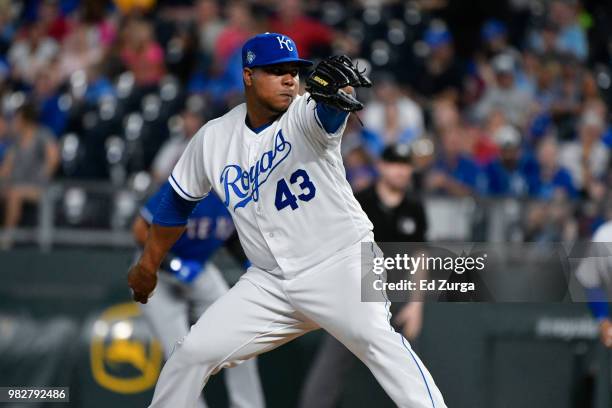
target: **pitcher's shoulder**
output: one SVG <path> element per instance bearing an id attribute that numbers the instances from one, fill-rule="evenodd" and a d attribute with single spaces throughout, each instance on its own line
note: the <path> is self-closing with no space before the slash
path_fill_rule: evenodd
<path id="1" fill-rule="evenodd" d="M 207 122 L 206 127 L 212 130 L 222 130 L 226 132 L 237 125 L 242 125 L 246 116 L 246 105 L 247 104 L 243 103 L 238 105 L 223 115 L 217 118 L 211 120 Z"/>
<path id="2" fill-rule="evenodd" d="M 309 113 L 312 114 L 315 106 L 313 101 L 308 102 L 309 96 L 310 94 L 306 93 L 302 95 L 297 95 L 280 119 L 281 123 L 299 124 L 302 123 Z M 313 104 L 312 107 L 308 105 Z"/>
<path id="3" fill-rule="evenodd" d="M 246 106 L 244 103 L 237 106 L 225 114 L 217 118 L 208 121 L 198 132 L 198 134 L 202 133 L 207 140 L 216 139 L 229 139 L 235 133 L 240 133 L 243 125 L 244 125 L 244 120 L 246 113 Z"/>
<path id="4" fill-rule="evenodd" d="M 306 93 L 302 95 L 298 94 L 295 98 L 290 105 L 288 109 L 288 112 L 290 112 L 301 109 L 302 108 L 308 103 L 308 99 L 309 95 L 310 94 Z"/>

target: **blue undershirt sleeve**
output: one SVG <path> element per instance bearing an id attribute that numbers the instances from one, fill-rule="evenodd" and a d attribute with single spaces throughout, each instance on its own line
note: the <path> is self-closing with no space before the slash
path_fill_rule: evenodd
<path id="1" fill-rule="evenodd" d="M 186 225 L 188 218 L 198 203 L 198 201 L 189 201 L 184 199 L 175 192 L 173 188 L 169 188 L 164 193 L 158 206 L 153 218 L 153 224 L 164 226 L 179 226 Z"/>
<path id="2" fill-rule="evenodd" d="M 317 103 L 316 108 L 316 114 L 319 120 L 325 131 L 331 134 L 336 133 L 341 126 L 344 122 L 349 114 L 348 112 L 342 111 L 329 106 L 322 103 Z"/>
<path id="3" fill-rule="evenodd" d="M 586 288 L 586 294 L 589 308 L 594 316 L 597 320 L 601 320 L 605 319 L 609 317 L 609 306 L 607 301 L 604 300 L 608 298 L 603 288 L 599 287 L 593 288 Z"/>

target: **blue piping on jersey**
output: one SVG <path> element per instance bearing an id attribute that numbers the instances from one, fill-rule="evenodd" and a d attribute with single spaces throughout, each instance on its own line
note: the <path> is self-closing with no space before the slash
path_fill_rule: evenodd
<path id="1" fill-rule="evenodd" d="M 143 219 L 149 224 L 151 224 L 153 220 L 154 216 L 152 212 L 144 206 L 140 209 L 140 214 Z"/>
<path id="2" fill-rule="evenodd" d="M 174 177 L 172 173 L 170 176 L 170 177 L 173 182 L 174 185 L 186 196 L 190 199 L 198 201 L 199 200 L 203 199 L 206 195 L 199 197 L 193 196 L 187 193 L 180 185 Z"/>
<path id="3" fill-rule="evenodd" d="M 402 344 L 407 351 L 408 349 L 408 351 L 417 367 L 425 383 L 430 400 L 432 404 L 432 407 L 435 408 L 435 403 L 434 403 L 430 388 L 427 381 L 423 371 L 415 356 L 413 351 L 406 345 L 404 336 L 399 333 L 397 334 L 399 334 L 401 338 Z"/>
<path id="4" fill-rule="evenodd" d="M 421 375 L 424 382 L 433 408 L 435 408 L 435 403 L 434 403 L 430 388 L 426 378 L 412 350 L 406 345 L 404 336 L 400 333 L 396 333 L 400 336 L 403 347 L 409 352 Z M 381 289 L 382 294 L 385 299 L 385 309 L 387 309 L 387 318 L 391 330 L 395 331 L 391 325 L 390 320 L 390 312 L 388 306 L 389 302 L 390 303 L 385 291 Z M 374 244 L 372 241 L 371 248 L 372 253 L 376 258 L 376 254 L 374 250 Z"/>

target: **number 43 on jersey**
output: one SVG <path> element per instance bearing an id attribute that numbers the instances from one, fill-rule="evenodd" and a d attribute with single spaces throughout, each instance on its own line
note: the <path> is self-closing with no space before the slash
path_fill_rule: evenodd
<path id="1" fill-rule="evenodd" d="M 309 178 L 308 173 L 302 169 L 297 169 L 289 178 L 289 183 L 292 185 L 297 185 L 301 189 L 301 193 L 297 196 L 293 194 L 288 184 L 284 178 L 279 180 L 277 184 L 277 189 L 275 197 L 275 207 L 280 211 L 289 205 L 293 211 L 299 207 L 297 200 L 306 202 L 315 197 L 316 190 L 315 186 Z"/>

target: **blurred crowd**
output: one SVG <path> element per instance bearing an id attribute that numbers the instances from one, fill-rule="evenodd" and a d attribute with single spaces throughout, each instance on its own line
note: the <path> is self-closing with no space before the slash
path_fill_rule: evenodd
<path id="1" fill-rule="evenodd" d="M 523 227 L 525 240 L 568 240 L 590 236 L 596 227 L 612 216 L 610 157 L 612 138 L 608 108 L 612 95 L 610 67 L 612 12 L 606 2 L 567 0 L 509 0 L 501 2 L 446 0 L 385 1 L 217 0 L 115 0 L 36 0 L 19 2 L 0 0 L 0 191 L 6 231 L 19 225 L 24 205 L 37 201 L 50 180 L 101 180 L 117 185 L 144 189 L 165 180 L 192 134 L 203 124 L 243 101 L 240 48 L 245 40 L 258 32 L 277 31 L 293 37 L 302 57 L 316 60 L 331 54 L 347 54 L 369 73 L 375 86 L 358 94 L 367 105 L 357 118 L 352 114 L 342 145 L 348 179 L 356 192 L 370 186 L 377 176 L 377 161 L 387 145 L 410 145 L 414 168 L 413 193 L 492 200 L 511 198 L 527 203 Z"/>

